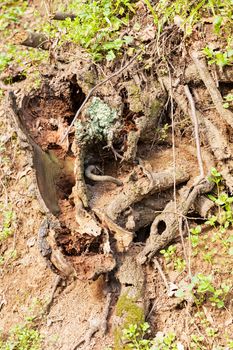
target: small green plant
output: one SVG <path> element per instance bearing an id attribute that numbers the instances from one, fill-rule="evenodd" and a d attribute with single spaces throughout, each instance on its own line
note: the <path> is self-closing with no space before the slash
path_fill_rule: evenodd
<path id="1" fill-rule="evenodd" d="M 128 348 L 142 350 L 149 350 L 152 345 L 152 341 L 147 339 L 144 339 L 145 335 L 149 333 L 150 325 L 146 322 L 139 325 L 135 324 L 133 324 L 129 325 L 128 328 L 124 329 L 123 332 L 123 341 L 127 344 Z"/>
<path id="2" fill-rule="evenodd" d="M 208 196 L 215 204 L 219 206 L 219 213 L 217 217 L 215 215 L 206 222 L 208 224 L 212 224 L 212 227 L 214 222 L 214 225 L 217 221 L 220 225 L 221 231 L 223 234 L 227 228 L 233 223 L 233 214 L 232 209 L 233 197 L 231 197 L 226 193 L 222 192 L 218 197 L 216 197 L 212 195 L 208 195 Z"/>
<path id="3" fill-rule="evenodd" d="M 174 333 L 169 333 L 166 335 L 159 331 L 153 339 L 148 339 L 144 337 L 149 336 L 150 330 L 149 324 L 146 322 L 140 325 L 129 325 L 129 327 L 123 330 L 123 340 L 126 345 L 128 349 L 139 350 L 173 350 L 184 349 L 183 345 L 176 341 L 176 337 Z"/>
<path id="4" fill-rule="evenodd" d="M 207 58 L 210 65 L 213 64 L 215 64 L 222 68 L 223 67 L 229 65 L 233 63 L 233 50 L 231 49 L 224 51 L 215 51 L 207 46 L 203 49 L 203 52 Z"/>
<path id="5" fill-rule="evenodd" d="M 213 262 L 213 258 L 216 253 L 216 250 L 210 250 L 210 252 L 208 246 L 207 249 L 208 251 L 205 253 L 203 253 L 203 260 L 209 262 L 207 263 L 212 264 Z"/>
<path id="6" fill-rule="evenodd" d="M 12 24 L 13 23 L 18 23 L 22 17 L 27 7 L 27 1 L 21 1 L 23 0 L 17 1 L 8 0 L 3 2 L 3 5 L 1 5 L 0 20 L 0 28 L 4 35 L 8 34 L 7 28 L 8 29 Z"/>
<path id="7" fill-rule="evenodd" d="M 153 345 L 151 349 L 166 350 L 176 350 L 180 349 L 184 350 L 184 346 L 179 342 L 176 342 L 176 335 L 173 333 L 169 333 L 166 335 L 165 336 L 162 332 L 158 332 L 153 340 Z"/>
<path id="8" fill-rule="evenodd" d="M 160 141 L 165 141 L 167 139 L 168 135 L 168 131 L 170 127 L 169 124 L 166 123 L 163 127 L 157 129 L 158 139 Z"/>
<path id="9" fill-rule="evenodd" d="M 177 257 L 176 259 L 175 257 L 174 264 L 174 269 L 179 272 L 181 272 L 185 270 L 186 266 L 186 261 L 184 259 Z"/>
<path id="10" fill-rule="evenodd" d="M 14 261 L 17 257 L 17 251 L 14 249 L 9 249 L 11 250 L 7 250 L 3 255 L 0 255 L 0 266 L 5 265 Z"/>
<path id="11" fill-rule="evenodd" d="M 144 0 L 144 2 L 153 16 L 155 25 L 156 25 L 160 34 L 162 29 L 166 24 L 169 25 L 174 23 L 178 23 L 179 27 L 184 31 L 185 35 L 191 35 L 194 27 L 199 22 L 203 22 L 205 18 L 212 15 L 213 21 L 213 33 L 219 37 L 230 36 L 232 32 L 232 28 L 231 24 L 233 11 L 231 1 L 227 0 L 220 1 L 218 0 L 199 0 L 191 3 L 186 0 L 167 1 L 163 0 L 158 1 L 155 6 L 152 6 L 152 2 L 149 0 Z"/>
<path id="12" fill-rule="evenodd" d="M 18 325 L 17 326 L 13 328 L 10 332 L 10 333 L 6 340 L 2 337 L 0 337 L 0 349 L 3 350 L 41 350 L 41 343 L 42 339 L 38 331 L 34 329 L 29 325 L 26 325 L 22 326 Z"/>
<path id="13" fill-rule="evenodd" d="M 223 179 L 221 173 L 218 172 L 216 168 L 212 167 L 211 170 L 211 176 L 207 179 L 211 182 L 214 182 L 216 185 L 218 189 L 220 185 L 220 183 L 221 183 Z"/>
<path id="14" fill-rule="evenodd" d="M 4 46 L 4 50 L 0 53 L 0 72 L 2 71 L 9 66 L 9 65 L 14 63 L 19 69 L 22 72 L 18 74 L 22 76 L 23 77 L 25 77 L 30 67 L 36 68 L 41 62 L 43 62 L 47 61 L 49 53 L 45 51 L 33 48 L 26 48 L 23 50 L 19 47 L 15 45 L 10 44 Z M 10 78 L 4 83 L 11 83 L 11 79 Z M 37 72 L 37 76 L 39 75 L 38 71 L 35 72 Z"/>
<path id="15" fill-rule="evenodd" d="M 233 94 L 230 93 L 224 96 L 225 103 L 224 101 L 223 105 L 224 108 L 228 108 L 233 106 Z"/>
<path id="16" fill-rule="evenodd" d="M 90 53 L 95 61 L 100 61 L 105 57 L 109 60 L 113 60 L 118 52 L 122 49 L 123 46 L 128 45 L 132 42 L 133 38 L 126 35 L 122 37 L 119 37 L 119 31 L 122 26 L 126 26 L 129 21 L 130 14 L 135 13 L 134 4 L 129 0 L 120 0 L 116 1 L 108 0 L 99 0 L 91 2 L 85 2 L 78 0 L 72 0 L 65 11 L 75 11 L 76 17 L 74 20 L 67 18 L 62 21 L 55 21 L 51 24 L 43 25 L 43 29 L 50 37 L 54 37 L 60 32 L 60 43 L 68 41 L 80 44 L 84 48 Z"/>
<path id="17" fill-rule="evenodd" d="M 192 334 L 191 337 L 190 348 L 196 350 L 206 350 L 207 348 L 204 344 L 204 336 L 200 335 Z"/>
<path id="18" fill-rule="evenodd" d="M 11 235 L 12 235 L 12 224 L 14 216 L 14 212 L 10 209 L 4 209 L 2 213 L 2 218 L 0 228 L 0 241 L 6 239 Z"/>
<path id="19" fill-rule="evenodd" d="M 209 177 L 209 180 L 215 183 L 217 188 L 217 193 L 215 194 L 209 194 L 208 197 L 217 205 L 219 209 L 218 211 L 218 215 L 215 215 L 209 218 L 205 223 L 208 225 L 214 226 L 214 228 L 217 224 L 221 226 L 219 226 L 219 231 L 222 235 L 229 226 L 233 224 L 233 213 L 232 208 L 233 198 L 223 191 L 222 190 L 223 186 L 222 185 L 222 176 L 215 168 L 211 168 L 211 177 Z"/>
<path id="20" fill-rule="evenodd" d="M 199 236 L 202 230 L 202 227 L 199 225 L 198 225 L 195 227 L 190 229 L 190 239 L 192 247 L 195 248 L 197 247 L 200 241 L 200 240 Z"/>
<path id="21" fill-rule="evenodd" d="M 222 283 L 219 288 L 215 288 L 212 281 L 213 278 L 212 275 L 205 275 L 200 273 L 193 276 L 190 284 L 185 285 L 181 288 L 177 290 L 176 295 L 178 297 L 184 298 L 185 297 L 192 296 L 197 305 L 201 305 L 206 300 L 210 301 L 212 305 L 218 308 L 224 308 L 224 301 L 230 290 L 231 286 Z"/>
<path id="22" fill-rule="evenodd" d="M 166 249 L 164 249 L 159 252 L 164 256 L 166 263 L 170 263 L 171 262 L 173 257 L 174 257 L 176 250 L 176 246 L 172 245 L 171 245 Z"/>

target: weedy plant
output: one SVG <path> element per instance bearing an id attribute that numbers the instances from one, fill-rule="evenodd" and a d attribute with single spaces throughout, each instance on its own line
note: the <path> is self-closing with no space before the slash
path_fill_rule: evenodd
<path id="1" fill-rule="evenodd" d="M 203 304 L 204 301 L 207 300 L 214 306 L 218 308 L 222 308 L 225 306 L 224 301 L 230 290 L 231 286 L 224 283 L 221 284 L 219 288 L 216 288 L 213 283 L 213 275 L 206 275 L 199 273 L 192 277 L 190 284 L 186 284 L 176 291 L 176 296 L 180 298 L 187 298 L 192 297 L 196 304 L 199 305 Z"/>
<path id="2" fill-rule="evenodd" d="M 224 100 L 225 102 L 223 103 L 223 107 L 226 108 L 233 107 L 233 94 L 230 93 L 224 96 Z"/>
<path id="3" fill-rule="evenodd" d="M 211 171 L 211 177 L 208 179 L 216 184 L 217 192 L 215 195 L 209 194 L 208 197 L 218 206 L 219 210 L 218 215 L 213 216 L 209 218 L 206 222 L 206 224 L 213 226 L 218 225 L 216 224 L 220 225 L 219 227 L 219 231 L 220 233 L 224 233 L 227 228 L 233 223 L 233 213 L 232 209 L 233 197 L 229 196 L 226 192 L 223 191 L 222 181 L 222 177 L 220 173 L 214 168 L 212 168 Z"/>
<path id="4" fill-rule="evenodd" d="M 222 51 L 218 50 L 216 51 L 208 46 L 207 46 L 202 50 L 205 55 L 207 58 L 209 64 L 215 64 L 222 68 L 225 66 L 230 65 L 233 63 L 233 50 L 230 46 L 225 49 L 227 50 Z"/>
<path id="5" fill-rule="evenodd" d="M 123 330 L 123 339 L 122 339 L 124 343 L 127 347 L 127 349 L 140 350 L 184 350 L 183 345 L 179 342 L 176 341 L 176 337 L 174 333 L 170 333 L 166 335 L 159 331 L 154 338 L 149 339 L 148 336 L 150 333 L 150 325 L 146 322 L 140 325 L 132 324 Z"/>
<path id="6" fill-rule="evenodd" d="M 7 239 L 8 237 L 12 235 L 13 231 L 12 230 L 12 223 L 14 219 L 14 213 L 12 209 L 4 209 L 2 212 L 2 217 L 0 227 L 0 241 Z"/>
<path id="7" fill-rule="evenodd" d="M 160 253 L 164 256 L 166 264 L 168 264 L 172 263 L 173 267 L 176 271 L 181 272 L 186 268 L 186 262 L 183 258 L 176 256 L 176 246 L 172 245 L 171 245 L 166 249 L 160 250 Z"/>
<path id="8" fill-rule="evenodd" d="M 19 325 L 15 326 L 10 332 L 8 337 L 6 338 L 2 336 L 0 336 L 0 350 L 41 350 L 41 345 L 42 339 L 40 334 L 37 330 L 33 329 L 31 325 L 28 324 L 23 326 Z"/>
<path id="9" fill-rule="evenodd" d="M 218 50 L 216 51 L 207 46 L 203 49 L 203 53 L 207 56 L 210 65 L 214 63 L 221 67 L 232 64 L 233 60 L 232 39 L 233 30 L 232 26 L 233 10 L 232 1 L 226 0 L 221 1 L 219 0 L 200 0 L 192 2 L 185 0 L 179 0 L 171 1 L 161 0 L 157 2 L 155 6 L 152 5 L 150 0 L 144 0 L 144 2 L 153 16 L 155 24 L 157 28 L 158 34 L 159 36 L 166 25 L 170 25 L 177 24 L 183 31 L 185 36 L 190 36 L 195 28 L 196 23 L 202 24 L 212 16 L 212 30 L 216 38 L 221 38 L 225 44 L 226 50 Z"/>
<path id="10" fill-rule="evenodd" d="M 1 32 L 5 38 L 8 35 L 11 29 L 12 24 L 16 24 L 20 22 L 20 20 L 24 14 L 27 7 L 27 1 L 21 0 L 5 0 L 1 6 L 0 19 L 0 24 Z"/>
<path id="11" fill-rule="evenodd" d="M 70 12 L 74 12 L 76 16 L 74 20 L 67 18 L 62 21 L 55 21 L 51 24 L 43 25 L 43 31 L 47 33 L 50 37 L 57 37 L 59 32 L 60 43 L 67 41 L 77 43 L 87 50 L 95 61 L 99 61 L 105 57 L 109 60 L 113 60 L 122 47 L 131 43 L 133 39 L 132 37 L 126 35 L 122 37 L 119 36 L 119 30 L 128 24 L 130 16 L 135 13 L 134 4 L 128 0 L 119 0 L 115 1 L 109 0 L 100 0 L 88 2 L 84 2 L 80 0 L 73 0 L 67 6 L 66 11 Z"/>

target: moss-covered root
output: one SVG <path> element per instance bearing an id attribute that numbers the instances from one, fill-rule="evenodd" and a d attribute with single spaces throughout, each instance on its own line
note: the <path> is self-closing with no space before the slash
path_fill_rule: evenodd
<path id="1" fill-rule="evenodd" d="M 113 350 L 127 350 L 132 349 L 126 344 L 124 344 L 123 337 L 123 330 L 127 328 L 130 324 L 134 324 L 141 325 L 145 320 L 144 310 L 143 306 L 138 303 L 136 299 L 126 294 L 124 294 L 119 297 L 116 307 L 116 317 L 117 321 L 114 330 L 114 345 Z"/>
<path id="2" fill-rule="evenodd" d="M 123 256 L 121 261 L 116 275 L 121 285 L 121 293 L 118 299 L 115 310 L 115 316 L 113 317 L 114 333 L 114 350 L 127 350 L 130 348 L 124 343 L 123 334 L 123 330 L 127 328 L 132 324 L 141 325 L 145 321 L 144 288 L 145 282 L 144 278 L 145 276 L 142 265 L 138 265 L 134 255 L 129 252 L 129 253 Z"/>

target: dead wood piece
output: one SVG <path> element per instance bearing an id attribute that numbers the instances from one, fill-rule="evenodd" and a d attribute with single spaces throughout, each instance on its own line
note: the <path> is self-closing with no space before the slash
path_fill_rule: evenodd
<path id="1" fill-rule="evenodd" d="M 228 141 L 224 131 L 220 128 L 213 124 L 213 122 L 206 118 L 200 113 L 197 110 L 197 116 L 199 123 L 205 131 L 205 133 L 207 136 L 210 147 L 215 157 L 219 161 L 217 166 L 222 167 L 221 173 L 227 185 L 231 192 L 233 192 L 233 183 L 232 176 L 233 166 L 233 162 L 231 158 L 231 148 Z M 175 91 L 173 91 L 173 96 L 176 102 L 180 107 L 184 113 L 190 115 L 191 112 L 188 107 L 185 98 L 179 92 L 179 94 Z M 208 151 L 208 156 L 209 160 L 205 161 L 209 168 L 215 165 L 215 161 L 211 156 Z M 170 90 L 169 81 L 167 77 L 163 77 L 162 81 L 166 89 Z"/>
<path id="2" fill-rule="evenodd" d="M 119 218 L 119 224 L 124 227 L 128 230 L 136 232 L 142 228 L 147 226 L 151 224 L 155 218 L 159 213 L 163 211 L 164 207 L 173 199 L 173 192 L 168 190 L 163 192 L 160 194 L 156 194 L 139 202 L 132 206 L 130 210 L 126 210 L 122 215 L 122 218 Z"/>
<path id="3" fill-rule="evenodd" d="M 51 248 L 51 253 L 50 260 L 51 262 L 56 268 L 62 276 L 67 277 L 72 276 L 76 276 L 76 273 L 72 265 L 65 257 L 65 256 L 57 245 L 56 240 L 55 238 L 56 234 L 54 229 L 50 228 L 47 241 L 48 241 L 48 243 Z"/>
<path id="4" fill-rule="evenodd" d="M 113 256 L 112 254 L 105 254 L 99 253 L 101 254 L 86 253 L 86 255 L 77 256 L 73 256 L 67 257 L 67 258 L 75 270 L 77 278 L 81 280 L 96 280 L 100 275 L 105 274 L 113 270 L 116 266 L 116 261 Z"/>
<path id="5" fill-rule="evenodd" d="M 51 44 L 51 43 L 46 35 L 41 33 L 27 32 L 27 37 L 22 41 L 18 43 L 18 44 L 29 47 L 35 48 L 39 48 L 44 50 L 48 50 L 50 48 Z"/>
<path id="6" fill-rule="evenodd" d="M 35 142 L 27 128 L 25 124 L 24 117 L 24 106 L 28 99 L 26 96 L 22 101 L 22 105 L 20 108 L 17 106 L 15 94 L 10 90 L 8 97 L 8 108 L 15 124 L 17 133 L 22 140 L 28 142 L 31 153 L 32 151 L 33 166 L 35 169 L 35 181 L 38 187 L 38 199 L 44 211 L 46 212 L 50 211 L 52 213 L 56 216 L 59 215 L 60 211 L 56 190 L 55 182 L 60 170 L 59 166 L 51 159 L 50 155 L 42 150 Z"/>
<path id="7" fill-rule="evenodd" d="M 57 12 L 57 14 L 56 12 L 52 18 L 54 20 L 66 20 L 64 19 L 69 18 L 73 21 L 77 16 L 75 14 L 71 13 L 67 13 Z"/>
<path id="8" fill-rule="evenodd" d="M 228 124 L 233 128 L 233 113 L 229 110 L 224 108 L 223 105 L 223 100 L 221 95 L 215 84 L 214 80 L 211 75 L 206 64 L 205 59 L 198 57 L 200 56 L 198 52 L 194 51 L 192 53 L 191 51 L 191 56 L 196 66 L 200 76 L 207 89 L 218 112 L 221 118 Z"/>
<path id="9" fill-rule="evenodd" d="M 164 210 L 161 214 L 157 216 L 152 224 L 149 237 L 143 250 L 138 256 L 138 262 L 143 265 L 146 261 L 151 259 L 156 253 L 160 249 L 164 247 L 177 237 L 179 237 L 179 230 L 180 218 L 187 215 L 190 208 L 194 203 L 198 195 L 210 192 L 214 185 L 213 183 L 209 183 L 207 180 L 203 180 L 202 182 L 193 188 L 191 190 L 188 195 L 181 199 L 181 203 L 177 206 L 177 210 L 175 213 L 175 203 L 172 201 L 168 203 Z"/>
<path id="10" fill-rule="evenodd" d="M 108 77 L 101 81 L 92 88 L 87 95 L 85 99 L 77 111 L 72 121 L 64 135 L 61 140 L 61 143 L 63 143 L 65 139 L 68 135 L 75 122 L 86 104 L 92 95 L 95 90 L 116 76 L 117 76 L 120 74 L 130 66 L 141 53 L 141 50 L 140 50 L 132 57 L 133 58 L 129 61 L 122 67 L 117 71 L 112 74 Z"/>
<path id="11" fill-rule="evenodd" d="M 206 197 L 204 196 L 198 196 L 195 201 L 194 204 L 194 210 L 203 218 L 207 218 L 212 215 L 214 214 L 215 203 Z"/>
<path id="12" fill-rule="evenodd" d="M 145 318 L 146 309 L 145 294 L 145 289 L 146 275 L 143 267 L 138 264 L 135 257 L 135 251 L 134 255 L 132 251 L 125 254 L 120 257 L 119 267 L 116 276 L 120 283 L 121 287 L 120 294 L 118 298 L 112 318 L 111 318 L 113 330 L 113 333 L 120 335 L 116 339 L 114 343 L 115 349 L 121 349 L 125 348 L 121 341 L 123 334 L 123 326 L 129 319 L 132 324 L 142 322 Z"/>
<path id="13" fill-rule="evenodd" d="M 173 176 L 173 169 L 169 169 L 156 173 L 151 173 L 153 180 L 153 186 L 149 177 L 141 178 L 136 181 L 131 181 L 126 184 L 123 189 L 107 207 L 105 211 L 109 218 L 115 221 L 120 213 L 125 210 L 129 207 L 134 203 L 138 202 L 148 195 L 157 192 L 161 192 L 173 186 L 174 177 Z M 186 171 L 181 169 L 177 169 L 175 174 L 176 180 L 176 184 L 179 184 L 189 180 L 189 175 Z"/>
<path id="14" fill-rule="evenodd" d="M 122 252 L 128 249 L 129 246 L 133 239 L 133 233 L 124 229 L 119 226 L 110 218 L 105 213 L 98 209 L 94 209 L 95 214 L 96 214 L 101 221 L 106 227 L 109 230 L 114 233 L 114 239 L 115 237 L 117 243 L 116 246 L 118 252 Z"/>
<path id="15" fill-rule="evenodd" d="M 124 153 L 124 159 L 128 161 L 133 160 L 136 158 L 137 148 L 137 144 L 140 137 L 140 132 L 138 131 L 129 131 L 127 137 L 127 147 L 125 152 Z"/>
<path id="16" fill-rule="evenodd" d="M 85 151 L 86 151 L 84 147 L 78 147 L 77 143 L 74 143 L 73 146 L 72 150 L 74 153 L 75 157 L 74 168 L 75 182 L 75 186 L 73 189 L 73 194 L 75 206 L 77 209 L 80 205 L 80 200 L 82 201 L 81 205 L 83 205 L 86 209 L 88 206 L 88 201 L 87 190 L 84 177 L 84 163 Z"/>
<path id="17" fill-rule="evenodd" d="M 78 232 L 81 234 L 85 234 L 96 237 L 101 235 L 102 229 L 98 223 L 93 216 L 89 213 L 82 207 L 76 207 L 76 222 L 78 225 Z M 77 199 L 76 202 L 77 204 Z"/>

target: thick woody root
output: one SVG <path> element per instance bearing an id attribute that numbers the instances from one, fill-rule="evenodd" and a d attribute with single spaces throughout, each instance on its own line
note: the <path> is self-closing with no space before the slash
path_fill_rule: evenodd
<path id="1" fill-rule="evenodd" d="M 173 173 L 173 169 L 169 169 L 157 173 L 153 172 L 150 174 L 152 178 L 146 177 L 142 177 L 136 181 L 129 179 L 128 183 L 124 185 L 123 191 L 118 194 L 113 201 L 109 204 L 105 210 L 106 214 L 114 221 L 119 217 L 121 213 L 131 206 L 133 204 L 139 202 L 147 196 L 157 192 L 162 192 L 172 187 L 174 179 Z M 189 175 L 186 170 L 181 169 L 177 169 L 175 174 L 176 184 L 184 183 L 189 180 Z"/>
<path id="2" fill-rule="evenodd" d="M 196 56 L 194 60 L 197 66 L 197 71 L 199 71 L 200 75 L 208 90 L 218 113 L 223 121 L 222 125 L 215 117 L 214 119 L 214 112 L 211 119 L 203 113 L 200 113 L 197 109 L 196 113 L 200 127 L 200 132 L 203 136 L 202 139 L 206 140 L 206 137 L 212 153 L 208 152 L 208 158 L 206 164 L 208 164 L 208 170 L 217 164 L 218 168 L 221 172 L 226 183 L 231 192 L 233 192 L 233 185 L 232 174 L 233 170 L 232 149 L 231 145 L 228 139 L 227 127 L 231 128 L 230 124 L 233 119 L 233 114 L 229 110 L 227 114 L 222 106 L 222 98 L 213 80 L 203 59 L 199 60 Z M 186 115 L 191 115 L 191 111 L 189 107 L 184 93 L 182 94 L 182 88 L 180 85 L 178 89 L 173 88 L 172 95 L 177 104 Z M 171 92 L 170 82 L 168 77 L 163 77 L 162 80 L 163 84 L 167 90 Z M 202 148 L 203 155 L 206 149 Z"/>
<path id="3" fill-rule="evenodd" d="M 180 219 L 186 216 L 190 208 L 194 203 L 197 197 L 202 194 L 210 192 L 214 185 L 206 180 L 202 182 L 190 190 L 188 196 L 184 195 L 184 197 L 180 199 L 178 206 L 172 201 L 168 203 L 164 210 L 161 214 L 157 216 L 151 226 L 150 235 L 143 250 L 138 257 L 138 262 L 142 264 L 151 259 L 155 254 L 158 250 L 162 248 L 168 244 L 173 240 L 178 237 L 179 233 L 179 229 Z"/>

